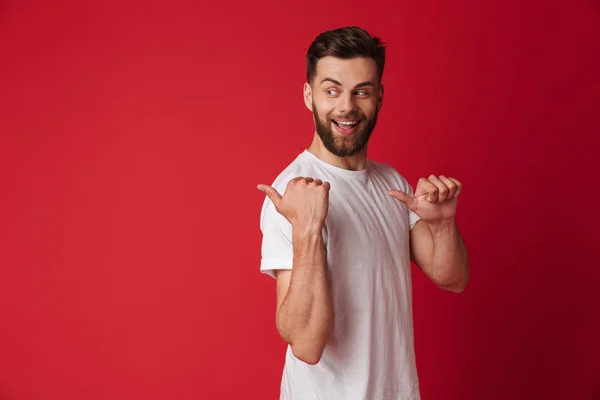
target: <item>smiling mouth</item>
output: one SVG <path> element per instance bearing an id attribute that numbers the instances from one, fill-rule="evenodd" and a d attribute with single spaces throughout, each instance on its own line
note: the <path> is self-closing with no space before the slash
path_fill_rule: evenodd
<path id="1" fill-rule="evenodd" d="M 332 120 L 336 125 L 342 128 L 350 128 L 354 127 L 360 123 L 362 121 L 358 120 L 344 121 Z"/>

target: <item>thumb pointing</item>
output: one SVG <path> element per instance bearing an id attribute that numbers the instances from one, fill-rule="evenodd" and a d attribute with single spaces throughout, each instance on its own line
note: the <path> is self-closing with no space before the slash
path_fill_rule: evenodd
<path id="1" fill-rule="evenodd" d="M 274 204 L 276 206 L 277 206 L 282 197 L 277 191 L 277 190 L 268 185 L 260 184 L 257 187 L 257 189 L 265 193 Z"/>
<path id="2" fill-rule="evenodd" d="M 390 190 L 389 189 L 388 194 L 402 202 L 410 209 L 412 210 L 415 202 L 414 198 L 404 192 L 396 190 Z"/>

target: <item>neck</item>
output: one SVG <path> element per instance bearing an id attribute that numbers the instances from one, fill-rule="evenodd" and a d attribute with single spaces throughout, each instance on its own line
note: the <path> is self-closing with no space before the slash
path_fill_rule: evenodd
<path id="1" fill-rule="evenodd" d="M 343 157 L 339 157 L 333 154 L 328 150 L 327 150 L 318 134 L 315 132 L 312 143 L 307 150 L 323 161 L 337 167 L 349 170 L 357 171 L 365 169 L 367 158 L 367 145 L 359 152 L 353 156 Z"/>

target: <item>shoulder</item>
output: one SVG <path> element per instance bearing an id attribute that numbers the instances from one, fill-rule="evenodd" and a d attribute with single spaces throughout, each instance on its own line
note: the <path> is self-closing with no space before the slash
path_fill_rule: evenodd
<path id="1" fill-rule="evenodd" d="M 310 170 L 310 163 L 307 159 L 304 153 L 299 153 L 295 159 L 291 162 L 280 172 L 272 183 L 271 186 L 276 189 L 282 194 L 286 187 L 289 182 L 293 179 L 299 176 L 305 176 Z"/>
<path id="2" fill-rule="evenodd" d="M 372 171 L 376 174 L 380 175 L 387 182 L 395 185 L 403 189 L 407 189 L 409 185 L 407 179 L 396 169 L 390 165 L 385 163 L 372 160 L 369 160 L 369 164 Z"/>
<path id="3" fill-rule="evenodd" d="M 323 162 L 318 159 L 312 154 L 305 150 L 296 157 L 276 178 L 272 185 L 275 188 L 282 194 L 290 180 L 291 180 L 297 177 L 309 177 L 315 179 L 327 180 L 328 181 L 336 179 L 335 174 L 332 174 L 323 164 Z"/>
<path id="4" fill-rule="evenodd" d="M 275 189 L 282 195 L 283 195 L 289 182 L 293 179 L 299 176 L 308 176 L 310 169 L 310 164 L 303 153 L 301 153 L 283 169 L 269 185 Z M 266 195 L 261 208 L 260 224 L 262 228 L 265 218 L 276 216 L 274 217 L 278 217 L 278 215 L 271 200 Z"/>

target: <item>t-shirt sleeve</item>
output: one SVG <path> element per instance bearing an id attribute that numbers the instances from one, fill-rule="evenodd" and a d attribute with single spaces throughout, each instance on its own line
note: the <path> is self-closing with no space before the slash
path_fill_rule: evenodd
<path id="1" fill-rule="evenodd" d="M 260 226 L 262 233 L 261 258 L 260 271 L 275 278 L 275 270 L 286 269 L 292 269 L 293 261 L 292 227 L 288 220 L 278 212 L 270 199 L 266 198 L 262 208 Z M 284 193 L 287 182 L 275 187 L 281 195 Z"/>
<path id="2" fill-rule="evenodd" d="M 409 220 L 409 229 L 412 229 L 415 225 L 421 218 L 407 207 L 407 209 Z M 415 195 L 414 194 L 412 186 L 407 183 L 407 193 L 411 196 Z"/>

